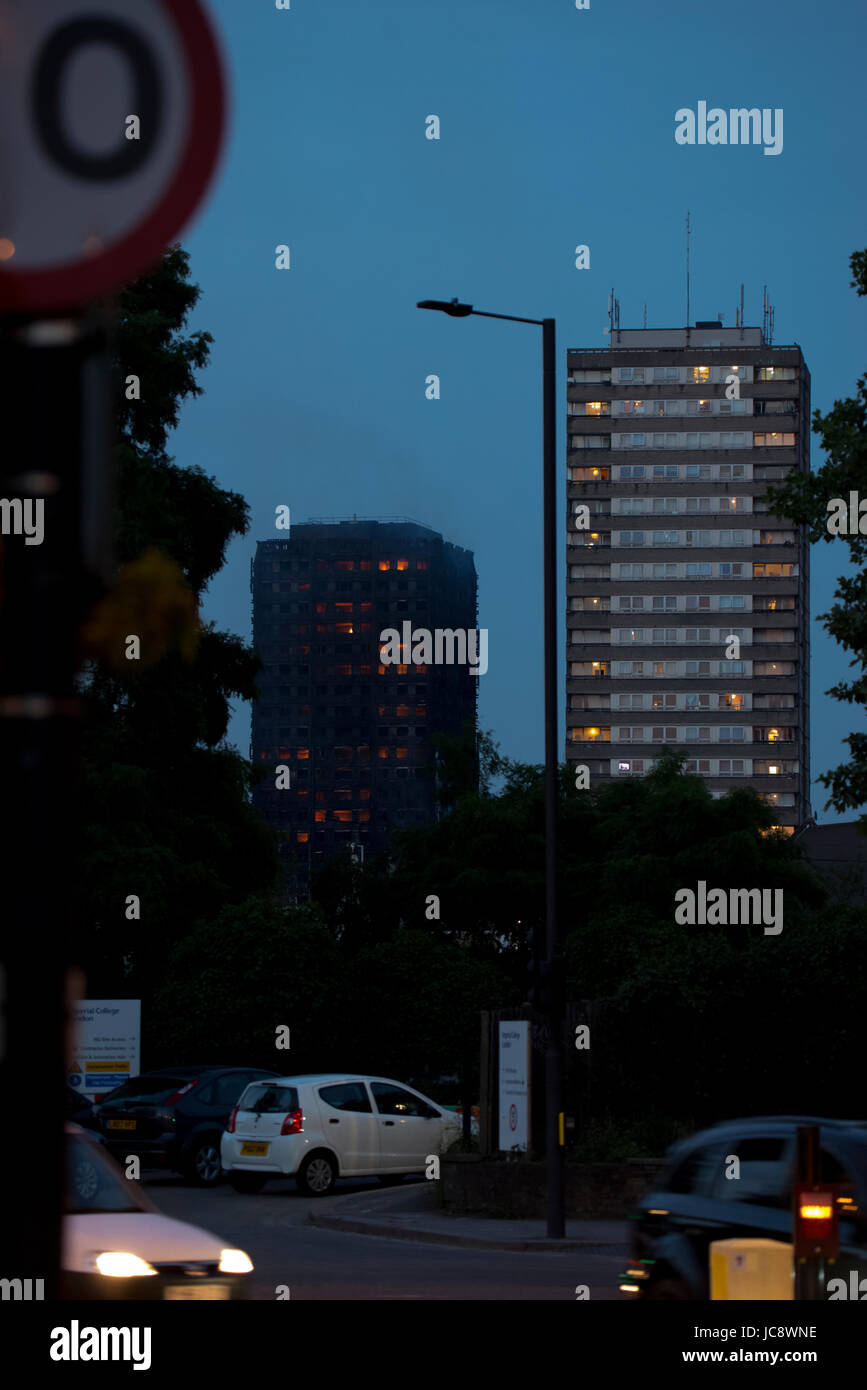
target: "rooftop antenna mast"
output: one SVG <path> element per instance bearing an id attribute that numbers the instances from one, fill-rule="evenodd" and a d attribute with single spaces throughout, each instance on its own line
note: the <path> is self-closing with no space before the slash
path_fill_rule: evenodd
<path id="1" fill-rule="evenodd" d="M 775 306 L 769 304 L 769 343 L 772 344 L 774 335 L 774 324 Z"/>
<path id="2" fill-rule="evenodd" d="M 690 213 L 688 209 L 686 217 L 686 324 L 687 336 L 689 335 L 690 321 Z"/>
<path id="3" fill-rule="evenodd" d="M 646 331 L 647 325 L 647 307 L 645 302 L 643 313 L 643 327 Z"/>

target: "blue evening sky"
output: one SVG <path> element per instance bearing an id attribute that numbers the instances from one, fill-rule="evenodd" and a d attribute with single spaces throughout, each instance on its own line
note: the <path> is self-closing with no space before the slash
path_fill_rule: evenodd
<path id="1" fill-rule="evenodd" d="M 558 398 L 563 405 L 566 347 L 604 347 L 609 289 L 621 299 L 621 327 L 664 327 L 685 322 L 684 219 L 689 207 L 694 227 L 692 318 L 724 317 L 733 326 L 740 281 L 745 282 L 746 324 L 760 324 L 764 282 L 776 307 L 775 344 L 801 344 L 812 375 L 813 405 L 825 410 L 852 390 L 864 366 L 864 304 L 849 287 L 849 253 L 864 246 L 863 14 L 851 1 L 699 4 L 677 0 L 594 0 L 585 12 L 565 0 L 298 0 L 282 12 L 269 0 L 210 0 L 232 88 L 228 141 L 211 193 L 183 238 L 203 294 L 193 324 L 215 334 L 203 397 L 186 405 L 170 449 L 180 464 L 198 464 L 249 502 L 253 525 L 207 593 L 205 616 L 250 639 L 249 563 L 257 539 L 274 537 L 274 507 L 285 502 L 293 518 L 408 515 L 474 552 L 479 577 L 480 625 L 489 629 L 489 671 L 481 680 L 480 719 L 513 758 L 543 760 L 540 330 L 479 319 L 455 320 L 415 310 L 417 299 L 459 297 L 489 311 L 558 320 Z M 814 618 L 829 607 L 846 552 L 841 543 L 813 548 L 812 776 L 843 760 L 842 737 L 865 722 L 821 692 L 848 675 L 848 660 Z M 680 147 L 674 142 L 675 110 L 711 106 L 784 108 L 784 146 L 778 157 L 754 147 Z M 248 754 L 249 706 L 235 712 L 229 738 Z M 590 245 L 590 270 L 575 270 L 574 247 Z M 276 245 L 290 246 L 291 270 L 275 269 Z M 425 377 L 441 378 L 441 400 L 425 399 Z M 440 141 L 425 139 L 425 117 L 440 117 Z M 826 793 L 814 784 L 813 807 L 821 821 Z M 565 408 L 557 424 L 564 481 Z"/>

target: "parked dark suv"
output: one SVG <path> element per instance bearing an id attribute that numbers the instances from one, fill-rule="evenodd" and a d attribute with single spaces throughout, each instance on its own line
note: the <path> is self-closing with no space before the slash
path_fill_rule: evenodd
<path id="1" fill-rule="evenodd" d="M 840 1255 L 833 1268 L 833 1277 L 848 1281 L 851 1270 L 867 1276 L 867 1123 L 791 1116 L 729 1120 L 682 1140 L 669 1151 L 667 1167 L 631 1217 L 629 1265 L 620 1282 L 638 1298 L 709 1300 L 709 1245 L 716 1240 L 757 1237 L 792 1243 L 793 1235 L 792 1203 L 798 1125 L 820 1125 L 822 1181 L 837 1183 L 840 1218 Z M 740 1177 L 726 1178 L 727 1159 L 734 1154 L 740 1160 Z"/>
<path id="2" fill-rule="evenodd" d="M 110 1153 L 122 1162 L 128 1155 L 138 1154 L 143 1166 L 160 1166 L 172 1169 L 201 1185 L 214 1185 L 221 1175 L 220 1138 L 236 1101 L 251 1081 L 276 1077 L 281 1073 L 266 1069 L 245 1067 L 188 1066 L 151 1071 L 126 1081 L 106 1096 L 99 1106 L 99 1128 Z"/>

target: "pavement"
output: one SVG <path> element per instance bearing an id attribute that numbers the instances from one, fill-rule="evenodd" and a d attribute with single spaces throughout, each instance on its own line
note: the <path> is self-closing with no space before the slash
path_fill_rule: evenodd
<path id="1" fill-rule="evenodd" d="M 470 1248 L 535 1251 L 593 1250 L 599 1253 L 626 1254 L 628 1223 L 624 1220 L 569 1219 L 565 1224 L 565 1237 L 561 1240 L 548 1239 L 543 1220 L 459 1216 L 444 1211 L 439 1207 L 433 1182 L 422 1181 L 394 1188 L 356 1193 L 328 1206 L 327 1210 L 311 1206 L 307 1223 L 319 1228 L 410 1241 Z"/>

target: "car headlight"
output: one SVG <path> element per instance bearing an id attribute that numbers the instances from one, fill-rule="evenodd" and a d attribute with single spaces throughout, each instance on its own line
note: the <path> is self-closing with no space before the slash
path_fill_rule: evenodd
<path id="1" fill-rule="evenodd" d="M 96 1256 L 95 1263 L 98 1270 L 101 1274 L 110 1277 L 131 1277 L 156 1275 L 157 1271 L 148 1262 L 129 1252 L 103 1252 Z"/>
<path id="2" fill-rule="evenodd" d="M 243 1250 L 235 1249 L 222 1249 L 218 1268 L 221 1273 L 247 1274 L 253 1270 L 253 1264 L 249 1257 Z"/>

